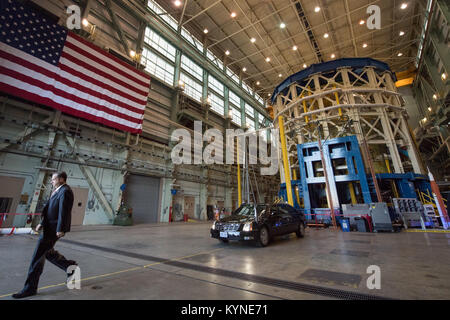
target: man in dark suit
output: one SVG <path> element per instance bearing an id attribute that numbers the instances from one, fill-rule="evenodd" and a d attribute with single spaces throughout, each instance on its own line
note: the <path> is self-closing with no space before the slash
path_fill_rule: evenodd
<path id="1" fill-rule="evenodd" d="M 66 272 L 69 266 L 78 264 L 72 260 L 67 260 L 53 248 L 58 239 L 64 236 L 66 232 L 70 232 L 71 218 L 71 212 L 74 200 L 73 192 L 70 187 L 66 184 L 67 176 L 65 172 L 53 173 L 52 179 L 53 191 L 49 200 L 43 210 L 40 223 L 36 228 L 36 232 L 43 228 L 43 233 L 39 238 L 37 245 L 32 258 L 24 288 L 20 292 L 13 295 L 13 298 L 22 298 L 34 295 L 37 293 L 39 278 L 43 270 L 45 259 L 47 259 L 52 263 Z"/>

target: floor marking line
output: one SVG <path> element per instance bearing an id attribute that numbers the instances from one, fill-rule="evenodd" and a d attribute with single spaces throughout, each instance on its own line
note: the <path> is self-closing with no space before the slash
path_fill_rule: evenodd
<path id="1" fill-rule="evenodd" d="M 192 257 L 203 254 L 211 253 L 216 251 L 223 250 L 223 248 L 219 248 L 209 251 L 204 251 L 194 254 L 177 258 L 167 260 L 150 264 L 132 268 L 122 270 L 110 273 L 109 273 L 93 276 L 79 280 L 80 282 L 109 276 L 127 272 L 135 271 L 140 269 L 144 269 L 154 265 L 163 264 L 174 261 L 180 261 L 184 259 Z M 49 288 L 58 287 L 66 285 L 66 283 L 61 283 L 59 284 L 50 285 L 39 288 L 38 287 L 38 291 L 40 290 L 44 290 Z M 4 298 L 10 296 L 11 296 L 15 293 L 10 293 L 8 294 L 0 295 L 0 298 Z"/>

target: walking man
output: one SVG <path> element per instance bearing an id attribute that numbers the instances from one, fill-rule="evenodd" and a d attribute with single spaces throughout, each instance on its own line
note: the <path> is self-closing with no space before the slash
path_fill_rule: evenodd
<path id="1" fill-rule="evenodd" d="M 43 209 L 40 223 L 36 228 L 36 232 L 43 228 L 43 233 L 39 238 L 37 245 L 32 258 L 24 288 L 20 292 L 13 294 L 13 298 L 23 298 L 35 295 L 37 292 L 38 283 L 44 267 L 45 259 L 47 259 L 52 263 L 66 272 L 69 266 L 78 264 L 72 260 L 67 260 L 53 248 L 58 239 L 64 236 L 66 232 L 70 232 L 71 218 L 71 212 L 74 200 L 73 192 L 70 187 L 66 184 L 67 176 L 66 172 L 59 172 L 52 175 L 52 179 L 53 191 L 49 200 Z"/>

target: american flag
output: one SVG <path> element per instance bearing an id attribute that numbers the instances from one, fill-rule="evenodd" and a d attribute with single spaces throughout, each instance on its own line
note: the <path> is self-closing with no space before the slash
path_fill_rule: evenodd
<path id="1" fill-rule="evenodd" d="M 0 0 L 0 91 L 40 104 L 55 108 L 65 113 L 133 133 L 141 133 L 144 114 L 149 89 L 150 77 L 99 48 L 82 38 L 42 16 L 34 10 L 13 0 Z"/>

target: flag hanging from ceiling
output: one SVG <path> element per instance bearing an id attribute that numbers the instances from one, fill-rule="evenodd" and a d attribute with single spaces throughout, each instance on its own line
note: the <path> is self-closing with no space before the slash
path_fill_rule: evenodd
<path id="1" fill-rule="evenodd" d="M 54 23 L 33 10 L 13 0 L 2 0 L 0 6 L 0 91 L 40 104 L 55 108 L 65 113 L 133 133 L 141 133 L 143 120 L 149 89 L 150 77 L 73 33 Z"/>

